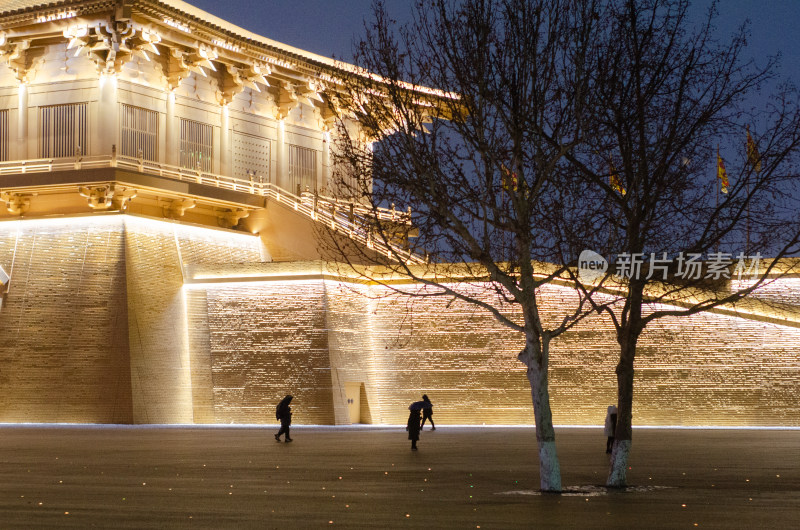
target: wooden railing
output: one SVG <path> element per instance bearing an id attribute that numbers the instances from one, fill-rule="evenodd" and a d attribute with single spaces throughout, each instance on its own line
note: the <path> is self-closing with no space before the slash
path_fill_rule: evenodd
<path id="1" fill-rule="evenodd" d="M 178 181 L 195 183 L 218 188 L 267 197 L 289 207 L 315 221 L 324 223 L 333 230 L 343 234 L 390 258 L 395 257 L 408 263 L 423 263 L 424 259 L 396 245 L 388 246 L 374 237 L 376 224 L 384 223 L 411 228 L 411 211 L 398 211 L 394 208 L 373 208 L 357 202 L 306 192 L 298 196 L 270 183 L 259 182 L 254 179 L 242 179 L 128 157 L 111 155 L 107 156 L 82 156 L 71 158 L 40 159 L 0 162 L 0 178 L 4 175 L 105 168 L 119 168 Z"/>

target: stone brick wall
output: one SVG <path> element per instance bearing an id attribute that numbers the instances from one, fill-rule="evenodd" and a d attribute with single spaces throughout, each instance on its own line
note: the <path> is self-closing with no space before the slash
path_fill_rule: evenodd
<path id="1" fill-rule="evenodd" d="M 209 391 L 207 385 L 213 384 L 207 364 L 210 358 L 206 350 L 192 348 L 188 319 L 190 308 L 183 287 L 184 267 L 205 263 L 236 263 L 261 261 L 263 254 L 260 239 L 253 236 L 126 216 L 126 256 L 132 383 L 135 423 L 191 423 L 208 420 L 210 416 Z M 197 400 L 197 418 L 193 411 Z M 201 317 L 198 326 L 206 325 Z"/>
<path id="2" fill-rule="evenodd" d="M 124 263 L 124 240 L 121 223 L 99 218 L 76 218 L 20 222 L 8 221 L 0 223 L 0 264 L 11 276 L 10 290 L 0 313 L 0 422 L 73 422 L 128 423 L 133 420 L 127 320 L 126 277 Z"/>
<path id="3" fill-rule="evenodd" d="M 416 298 L 393 294 L 384 287 L 340 282 L 317 263 L 263 263 L 270 258 L 258 236 L 116 214 L 83 217 L 0 222 L 0 265 L 11 274 L 10 290 L 0 313 L 0 421 L 136 423 L 274 423 L 274 404 L 287 393 L 293 394 L 296 423 L 349 423 L 346 388 L 362 385 L 361 422 L 400 424 L 406 421 L 408 404 L 427 393 L 433 401 L 439 424 L 531 424 L 532 408 L 524 367 L 516 359 L 524 338 L 504 327 L 486 312 L 448 297 Z M 800 329 L 749 319 L 709 313 L 683 318 L 667 318 L 652 323 L 642 336 L 636 364 L 634 423 L 638 425 L 800 425 Z M 556 424 L 600 425 L 616 391 L 614 370 L 619 350 L 606 317 L 594 317 L 552 342 L 550 393 Z M 575 294 L 565 288 L 543 288 L 542 309 L 547 319 L 556 319 Z M 796 304 L 800 297 L 800 281 L 790 279 L 778 281 L 760 295 L 765 299 Z M 483 285 L 458 286 L 484 298 L 494 296 Z"/>
<path id="4" fill-rule="evenodd" d="M 800 329 L 710 313 L 681 318 L 671 317 L 653 322 L 642 335 L 637 355 L 634 402 L 634 423 L 640 425 L 800 425 L 800 390 L 796 383 L 800 374 Z M 382 418 L 389 423 L 404 423 L 407 404 L 426 392 L 434 400 L 437 419 L 450 423 L 532 423 L 532 407 L 525 369 L 515 357 L 523 346 L 523 337 L 500 326 L 491 316 L 462 303 L 436 298 L 416 301 L 409 312 L 406 299 L 387 302 L 378 309 L 374 326 L 377 379 L 381 394 Z M 550 389 L 554 418 L 556 424 L 599 425 L 604 418 L 606 407 L 616 401 L 616 379 L 613 371 L 620 352 L 609 321 L 595 316 L 557 339 L 551 344 Z M 554 301 L 569 296 L 556 287 L 544 288 L 544 312 L 557 313 Z M 789 289 L 784 292 L 785 299 L 798 296 Z"/>
<path id="5" fill-rule="evenodd" d="M 215 421 L 262 421 L 256 416 L 260 405 L 279 398 L 282 392 L 269 383 L 271 378 L 285 381 L 286 392 L 302 392 L 305 405 L 332 403 L 333 419 L 305 411 L 295 419 L 300 423 L 348 423 L 344 394 L 345 382 L 364 382 L 370 423 L 405 423 L 408 404 L 427 392 L 436 405 L 436 419 L 445 424 L 532 424 L 532 409 L 525 369 L 515 357 L 524 344 L 522 336 L 503 327 L 487 313 L 462 302 L 441 298 L 414 299 L 403 296 L 390 296 L 386 289 L 343 284 L 329 280 L 294 282 L 258 282 L 234 288 L 210 285 L 197 289 L 208 296 L 210 332 L 214 358 Z M 636 367 L 635 420 L 637 425 L 798 425 L 798 391 L 795 382 L 800 373 L 799 329 L 716 314 L 701 314 L 690 317 L 661 319 L 648 327 L 641 339 Z M 616 388 L 614 369 L 619 352 L 609 321 L 596 316 L 553 342 L 551 353 L 551 392 L 555 421 L 559 424 L 600 425 L 607 405 L 615 402 Z M 553 319 L 572 296 L 568 290 L 554 287 L 545 289 L 542 310 Z M 273 362 L 266 362 L 261 352 L 271 352 Z M 276 363 L 284 363 L 285 368 L 275 371 Z M 270 399 L 252 397 L 272 393 Z M 481 287 L 461 286 L 478 292 Z"/>
<path id="6" fill-rule="evenodd" d="M 764 283 L 758 288 L 752 292 L 751 296 L 767 302 L 774 302 L 778 303 L 800 305 L 800 278 L 794 277 L 790 277 L 773 280 L 769 280 Z M 732 290 L 744 289 L 752 286 L 754 282 L 745 280 L 739 281 L 734 280 L 732 283 Z"/>
<path id="7" fill-rule="evenodd" d="M 384 289 L 373 288 L 376 304 L 373 328 L 376 372 L 375 379 L 379 389 L 382 418 L 386 423 L 405 423 L 409 404 L 427 394 L 434 403 L 434 418 L 444 423 L 472 424 L 493 423 L 511 424 L 532 423 L 532 407 L 523 365 L 515 358 L 524 345 L 523 337 L 503 327 L 489 314 L 463 302 L 444 297 L 412 299 L 407 297 L 385 297 Z"/>
<path id="8" fill-rule="evenodd" d="M 238 286 L 228 286 L 207 290 L 208 318 L 215 423 L 274 423 L 275 406 L 287 393 L 296 397 L 292 403 L 295 423 L 334 424 L 328 338 L 325 322 L 324 284 L 320 281 L 282 281 Z"/>
<path id="9" fill-rule="evenodd" d="M 132 218 L 126 221 L 126 252 L 125 261 L 127 276 L 128 306 L 131 361 L 131 378 L 135 423 L 189 423 L 193 422 L 192 407 L 191 376 L 189 369 L 188 339 L 185 322 L 186 309 L 182 295 L 182 274 L 180 252 L 170 224 Z"/>
<path id="10" fill-rule="evenodd" d="M 0 422 L 193 423 L 195 399 L 200 420 L 210 417 L 202 415 L 203 396 L 210 395 L 211 378 L 201 379 L 204 364 L 191 365 L 186 303 L 183 288 L 183 265 L 213 261 L 223 263 L 260 262 L 263 258 L 263 248 L 258 237 L 121 215 L 112 215 L 0 222 L 0 264 L 11 276 L 10 289 L 0 313 Z"/>
<path id="11" fill-rule="evenodd" d="M 346 396 L 344 391 L 346 383 L 362 383 L 365 392 L 360 401 L 361 423 L 382 423 L 381 385 L 375 359 L 372 319 L 375 301 L 369 297 L 368 289 L 360 285 L 326 281 L 326 313 L 329 342 L 329 354 L 332 373 L 333 395 L 336 423 L 350 423 Z"/>

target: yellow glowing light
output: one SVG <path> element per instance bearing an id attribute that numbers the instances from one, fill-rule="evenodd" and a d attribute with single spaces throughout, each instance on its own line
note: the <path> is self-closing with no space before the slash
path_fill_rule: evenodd
<path id="1" fill-rule="evenodd" d="M 64 11 L 41 16 L 37 18 L 37 22 L 41 23 L 72 18 L 76 16 L 76 11 Z"/>
<path id="2" fill-rule="evenodd" d="M 240 47 L 234 44 L 227 41 L 223 41 L 219 39 L 213 39 L 212 41 L 214 45 L 231 51 L 239 51 Z"/>
<path id="3" fill-rule="evenodd" d="M 189 33 L 190 29 L 188 25 L 170 18 L 164 17 L 163 22 L 169 26 L 184 32 Z"/>

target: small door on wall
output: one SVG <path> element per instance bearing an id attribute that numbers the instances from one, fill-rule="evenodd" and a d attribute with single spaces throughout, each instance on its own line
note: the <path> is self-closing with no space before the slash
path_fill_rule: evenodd
<path id="1" fill-rule="evenodd" d="M 347 382 L 344 384 L 346 401 L 348 408 L 350 421 L 354 424 L 361 423 L 361 403 L 360 396 L 363 383 L 357 382 Z"/>

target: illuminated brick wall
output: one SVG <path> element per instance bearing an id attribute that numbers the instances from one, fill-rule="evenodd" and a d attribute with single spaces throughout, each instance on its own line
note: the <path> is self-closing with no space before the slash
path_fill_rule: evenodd
<path id="1" fill-rule="evenodd" d="M 0 314 L 0 422 L 95 422 L 124 423 L 132 421 L 131 385 L 127 327 L 124 323 L 127 319 L 123 235 L 119 223 L 109 223 L 97 217 L 65 221 L 52 220 L 27 222 L 8 221 L 0 223 L 0 264 L 11 276 L 10 290 Z"/>
<path id="2" fill-rule="evenodd" d="M 208 296 L 208 315 L 213 355 L 215 422 L 260 422 L 260 406 L 275 402 L 284 391 L 300 394 L 295 420 L 299 423 L 348 423 L 343 387 L 348 382 L 364 382 L 368 413 L 363 422 L 398 424 L 406 421 L 408 404 L 427 393 L 435 403 L 436 418 L 444 424 L 532 424 L 531 396 L 524 368 L 515 357 L 523 345 L 523 337 L 499 325 L 491 316 L 465 303 L 442 298 L 385 297 L 386 292 L 373 287 L 366 299 L 363 287 L 318 280 L 306 282 L 258 282 L 233 288 L 209 285 L 197 290 L 193 296 Z M 800 372 L 800 356 L 795 345 L 800 341 L 800 329 L 712 314 L 703 314 L 681 319 L 663 319 L 648 326 L 641 340 L 636 367 L 635 422 L 640 425 L 799 425 L 797 381 Z M 553 342 L 551 353 L 551 392 L 555 421 L 559 424 L 599 425 L 616 394 L 615 367 L 619 351 L 608 321 L 597 316 Z M 553 319 L 572 296 L 567 289 L 547 288 L 542 310 Z"/>
<path id="3" fill-rule="evenodd" d="M 363 383 L 364 393 L 361 399 L 360 408 L 361 422 L 366 423 L 384 423 L 382 411 L 385 407 L 382 398 L 383 394 L 380 390 L 383 386 L 381 379 L 386 370 L 377 371 L 372 315 L 375 308 L 376 302 L 368 297 L 368 291 L 363 286 L 333 282 L 326 282 L 327 327 L 329 338 L 329 353 L 332 372 L 333 392 L 333 401 L 337 423 L 350 423 L 345 392 L 346 383 Z"/>
<path id="4" fill-rule="evenodd" d="M 636 384 L 638 389 L 635 402 L 637 422 L 643 424 L 699 425 L 800 425 L 798 381 L 800 377 L 800 329 L 712 314 L 701 314 L 684 320 L 668 319 L 656 322 L 643 336 L 638 357 Z"/>
<path id="5" fill-rule="evenodd" d="M 386 289 L 326 280 L 320 263 L 271 263 L 259 237 L 119 214 L 34 221 L 0 221 L 0 265 L 11 274 L 11 289 L 0 312 L 0 421 L 147 423 L 274 423 L 274 406 L 287 392 L 295 395 L 296 423 L 349 423 L 346 388 L 362 385 L 360 421 L 397 424 L 406 421 L 408 404 L 427 392 L 435 404 L 435 418 L 442 424 L 530 424 L 532 420 L 530 393 L 523 365 L 515 359 L 524 339 L 473 306 L 444 298 L 415 299 L 389 295 Z M 641 338 L 636 367 L 634 423 L 640 425 L 799 425 L 800 329 L 716 314 L 702 314 L 682 319 L 664 319 L 651 324 Z M 616 391 L 614 369 L 619 351 L 608 321 L 596 316 L 552 343 L 550 391 L 556 424 L 600 425 Z M 761 292 L 761 298 L 796 304 L 800 297 L 800 281 L 788 278 Z M 547 318 L 556 318 L 574 295 L 567 288 L 547 287 L 542 308 Z M 461 285 L 481 296 L 480 286 Z"/>
<path id="6" fill-rule="evenodd" d="M 407 407 L 411 402 L 420 400 L 427 393 L 434 404 L 434 419 L 444 423 L 474 424 L 491 423 L 532 423 L 530 392 L 526 388 L 525 370 L 515 357 L 525 343 L 521 336 L 501 327 L 494 318 L 470 305 L 442 297 L 411 300 L 404 297 L 382 299 L 378 297 L 373 326 L 375 349 L 376 382 L 379 389 L 383 420 L 388 423 L 404 423 L 408 415 Z"/>
<path id="7" fill-rule="evenodd" d="M 182 279 L 179 251 L 171 234 L 166 232 L 171 226 L 149 222 L 141 223 L 134 221 L 135 228 L 126 231 L 126 263 L 131 366 L 131 376 L 135 423 L 192 423 L 192 417 L 190 373 L 187 369 L 189 359 L 187 340 L 182 323 L 185 310 L 181 295 Z"/>
<path id="8" fill-rule="evenodd" d="M 183 266 L 201 263 L 236 263 L 261 260 L 262 252 L 259 238 L 251 236 L 130 217 L 126 218 L 126 255 L 132 391 L 135 423 L 195 423 L 193 402 L 197 397 L 199 410 L 203 408 L 203 385 L 211 382 L 206 378 L 201 384 L 202 352 L 198 351 L 198 362 L 193 363 L 189 329 L 187 324 L 188 306 L 183 294 Z"/>
<path id="9" fill-rule="evenodd" d="M 182 263 L 261 261 L 263 249 L 259 238 L 120 215 L 0 222 L 0 264 L 11 276 L 10 290 L 0 311 L 0 422 L 180 423 L 193 421 L 193 388 L 185 305 L 182 294 Z"/>
<path id="10" fill-rule="evenodd" d="M 211 370 L 213 381 L 213 423 L 274 423 L 276 403 L 287 394 L 294 395 L 293 408 L 298 423 L 334 423 L 328 339 L 325 323 L 325 305 L 324 286 L 321 281 L 289 281 L 269 283 L 269 289 L 255 286 L 225 287 L 209 290 L 207 294 Z"/>
<path id="11" fill-rule="evenodd" d="M 751 296 L 769 302 L 774 302 L 786 304 L 800 305 L 800 278 L 795 277 L 791 278 L 783 278 L 776 280 L 765 282 L 758 288 L 752 292 Z M 732 290 L 744 289 L 753 285 L 752 281 L 743 281 L 732 281 Z"/>
<path id="12" fill-rule="evenodd" d="M 707 313 L 685 318 L 666 318 L 649 325 L 640 340 L 636 363 L 634 422 L 641 425 L 800 425 L 800 391 L 796 382 L 800 379 L 800 329 Z M 439 298 L 416 302 L 410 318 L 403 300 L 386 303 L 377 311 L 374 327 L 376 364 L 386 370 L 377 370 L 384 422 L 403 423 L 407 404 L 426 392 L 435 403 L 436 418 L 449 423 L 532 423 L 532 407 L 525 369 L 515 357 L 524 345 L 522 336 L 504 329 L 491 317 L 463 303 Z M 552 342 L 550 392 L 556 424 L 602 424 L 607 406 L 616 401 L 616 380 L 614 372 L 619 350 L 609 322 L 597 316 Z M 544 312 L 558 313 L 553 301 L 570 297 L 562 288 L 545 288 Z M 788 298 L 798 296 L 789 289 L 783 295 Z"/>

